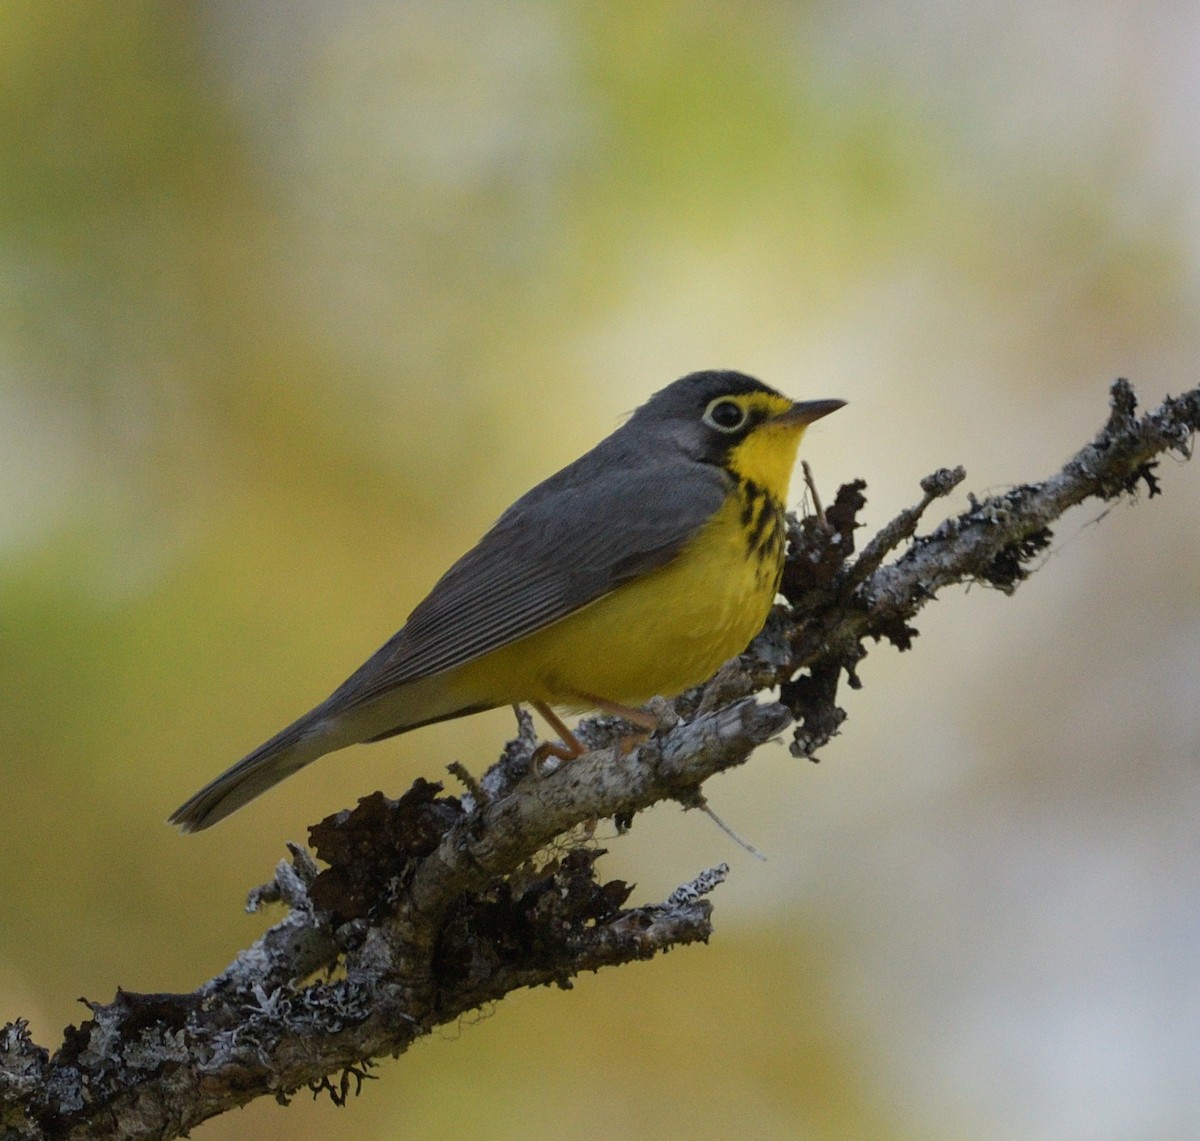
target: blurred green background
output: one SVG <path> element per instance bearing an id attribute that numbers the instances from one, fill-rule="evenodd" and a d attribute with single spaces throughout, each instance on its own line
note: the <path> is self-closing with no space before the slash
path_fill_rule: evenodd
<path id="1" fill-rule="evenodd" d="M 184 840 L 162 823 L 180 799 L 324 695 L 395 629 L 437 576 L 519 493 L 599 439 L 651 391 L 696 367 L 740 367 L 800 398 L 843 397 L 851 404 L 805 442 L 822 491 L 866 477 L 873 527 L 916 498 L 922 474 L 961 461 L 976 492 L 1048 474 L 1102 423 L 1109 381 L 1126 374 L 1148 403 L 1195 384 L 1200 324 L 1200 8 L 1172 3 L 1043 4 L 677 3 L 102 3 L 8 0 L 0 18 L 0 789 L 4 809 L 0 1021 L 24 1015 L 47 1046 L 115 989 L 192 989 L 262 930 L 239 906 L 310 822 L 379 787 L 393 793 L 457 757 L 479 772 L 512 729 L 500 711 L 329 758 L 213 831 Z M 262 1102 L 196 1130 L 197 1139 L 378 1137 L 1191 1138 L 1200 1134 L 1200 881 L 1200 468 L 1164 465 L 1164 499 L 1069 517 L 1045 566 L 1012 600 L 977 589 L 930 609 L 913 654 L 873 653 L 843 735 L 813 768 L 772 747 L 708 790 L 714 809 L 770 856 L 759 866 L 698 816 L 667 807 L 642 817 L 602 865 L 654 900 L 714 862 L 730 861 L 712 945 L 511 1000 L 385 1066 L 350 1107 Z"/>

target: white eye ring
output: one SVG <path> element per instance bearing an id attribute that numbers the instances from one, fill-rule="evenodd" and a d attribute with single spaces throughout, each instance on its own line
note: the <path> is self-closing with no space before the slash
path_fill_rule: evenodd
<path id="1" fill-rule="evenodd" d="M 703 415 L 704 423 L 722 433 L 734 433 L 745 425 L 747 418 L 747 411 L 731 398 L 721 397 L 710 402 Z"/>

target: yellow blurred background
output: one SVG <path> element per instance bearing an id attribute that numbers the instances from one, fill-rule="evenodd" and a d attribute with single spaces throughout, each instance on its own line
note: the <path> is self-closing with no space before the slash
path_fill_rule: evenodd
<path id="1" fill-rule="evenodd" d="M 511 714 L 496 711 L 327 759 L 216 829 L 185 840 L 162 823 L 184 796 L 322 697 L 397 627 L 437 576 L 519 493 L 593 443 L 654 389 L 697 367 L 738 367 L 800 398 L 843 397 L 850 407 L 810 432 L 805 449 L 823 491 L 865 477 L 872 527 L 915 499 L 922 474 L 961 461 L 978 493 L 1048 474 L 1103 422 L 1109 381 L 1126 374 L 1147 403 L 1195 384 L 1200 322 L 1200 8 L 1172 3 L 995 5 L 478 3 L 159 4 L 8 0 L 0 19 L 0 794 L 4 809 L 0 1022 L 25 1015 L 45 1046 L 115 990 L 191 990 L 271 921 L 239 915 L 242 899 L 314 820 L 380 787 L 391 793 L 459 758 L 478 773 L 511 732 Z M 527 992 L 387 1064 L 349 1107 L 264 1101 L 195 1130 L 196 1139 L 384 1137 L 1189 1138 L 1200 1135 L 1200 526 L 1200 468 L 1165 463 L 1163 499 L 1069 516 L 1043 569 L 1011 599 L 977 589 L 930 608 L 912 654 L 872 653 L 843 734 L 813 767 L 774 747 L 708 789 L 714 809 L 770 857 L 757 865 L 702 818 L 667 806 L 642 817 L 601 866 L 649 901 L 722 859 L 735 871 L 718 894 L 714 943 L 581 981 L 573 993 Z"/>

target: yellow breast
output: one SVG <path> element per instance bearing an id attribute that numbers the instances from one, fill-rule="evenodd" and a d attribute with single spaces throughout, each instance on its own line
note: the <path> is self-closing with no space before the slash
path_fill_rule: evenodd
<path id="1" fill-rule="evenodd" d="M 625 705 L 639 705 L 656 695 L 672 696 L 706 679 L 727 659 L 743 651 L 762 626 L 778 588 L 784 552 L 783 512 L 777 500 L 759 485 L 743 482 L 684 550 L 667 565 L 630 582 L 566 618 L 462 668 L 455 680 L 455 690 L 492 704 L 535 700 L 572 709 L 585 709 L 589 704 L 580 694 L 590 694 Z"/>
<path id="2" fill-rule="evenodd" d="M 723 505 L 679 555 L 668 564 L 627 583 L 558 622 L 439 677 L 429 700 L 448 711 L 534 701 L 580 711 L 592 707 L 583 694 L 634 707 L 657 695 L 672 696 L 709 678 L 723 662 L 743 651 L 765 622 L 781 579 L 785 545 L 783 502 L 805 424 L 770 420 L 739 443 L 727 458 L 727 470 L 736 483 Z M 785 398 L 769 394 L 761 397 L 775 414 L 791 406 Z"/>

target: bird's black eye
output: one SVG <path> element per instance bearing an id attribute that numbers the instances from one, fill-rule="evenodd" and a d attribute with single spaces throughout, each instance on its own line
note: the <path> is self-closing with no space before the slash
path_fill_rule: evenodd
<path id="1" fill-rule="evenodd" d="M 736 431 L 744 425 L 747 417 L 746 409 L 734 401 L 726 398 L 720 398 L 711 402 L 706 410 L 703 419 L 710 426 L 724 433 L 730 433 Z"/>

